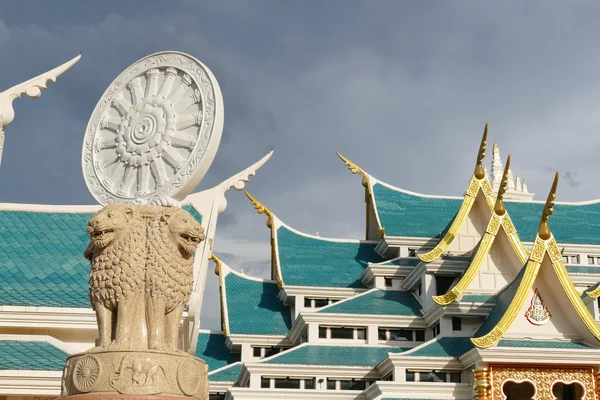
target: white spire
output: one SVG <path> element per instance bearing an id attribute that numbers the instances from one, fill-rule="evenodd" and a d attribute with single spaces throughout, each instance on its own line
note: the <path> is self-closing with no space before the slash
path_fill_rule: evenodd
<path id="1" fill-rule="evenodd" d="M 492 176 L 492 187 L 495 192 L 497 192 L 501 183 L 503 172 L 503 168 L 502 163 L 500 157 L 499 149 L 497 144 L 494 144 L 492 154 L 493 157 L 492 162 L 492 166 L 491 170 Z"/>
<path id="2" fill-rule="evenodd" d="M 515 183 L 512 171 L 509 167 L 508 175 L 508 179 L 507 190 L 510 191 L 515 191 Z"/>
<path id="3" fill-rule="evenodd" d="M 488 172 L 487 166 L 484 165 L 484 172 L 485 178 L 489 179 L 488 180 L 488 181 L 490 180 Z"/>
<path id="4" fill-rule="evenodd" d="M 525 180 L 523 180 L 522 185 L 522 192 L 525 193 L 529 193 L 528 191 L 527 184 Z"/>
<path id="5" fill-rule="evenodd" d="M 516 179 L 516 186 L 515 190 L 518 192 L 522 192 L 522 186 L 520 177 L 517 174 Z"/>

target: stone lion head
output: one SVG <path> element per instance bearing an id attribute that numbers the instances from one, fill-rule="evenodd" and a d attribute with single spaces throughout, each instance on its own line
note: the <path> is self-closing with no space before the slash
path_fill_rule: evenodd
<path id="1" fill-rule="evenodd" d="M 169 233 L 171 234 L 171 238 L 177 245 L 183 255 L 192 255 L 196 250 L 200 242 L 205 239 L 205 235 L 204 228 L 186 211 L 180 209 L 178 210 L 168 211 L 163 214 L 162 218 L 168 225 Z"/>
<path id="2" fill-rule="evenodd" d="M 110 205 L 105 207 L 97 213 L 90 220 L 86 229 L 91 238 L 91 242 L 97 249 L 104 249 L 112 242 L 122 236 L 135 213 L 133 207 L 126 205 Z"/>

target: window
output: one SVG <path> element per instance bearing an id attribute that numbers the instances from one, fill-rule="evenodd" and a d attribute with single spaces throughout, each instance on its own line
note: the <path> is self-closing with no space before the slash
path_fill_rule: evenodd
<path id="1" fill-rule="evenodd" d="M 462 329 L 462 321 L 460 317 L 452 317 L 452 330 L 455 331 L 461 331 Z"/>
<path id="2" fill-rule="evenodd" d="M 435 276 L 436 288 L 436 295 L 442 295 L 448 292 L 453 283 L 454 283 L 455 277 L 447 276 Z"/>
<path id="3" fill-rule="evenodd" d="M 209 394 L 209 400 L 223 400 L 225 399 L 225 395 L 220 393 L 216 393 L 214 394 Z"/>
<path id="4" fill-rule="evenodd" d="M 569 262 L 569 256 L 563 255 L 562 258 L 563 258 L 563 262 L 566 264 L 570 263 Z"/>
<path id="5" fill-rule="evenodd" d="M 312 303 L 312 299 L 310 298 L 306 298 L 305 296 L 304 301 L 304 307 L 307 308 L 313 308 Z"/>
<path id="6" fill-rule="evenodd" d="M 270 388 L 270 378 L 261 377 L 261 388 Z"/>
<path id="7" fill-rule="evenodd" d="M 440 333 L 440 323 L 438 322 L 432 329 L 433 337 L 437 337 Z"/>
<path id="8" fill-rule="evenodd" d="M 416 257 L 416 250 L 414 249 L 409 248 L 408 250 L 409 254 L 409 257 Z"/>
<path id="9" fill-rule="evenodd" d="M 378 339 L 382 341 L 425 341 L 425 331 L 422 329 L 412 329 L 390 328 L 378 328 Z"/>
<path id="10" fill-rule="evenodd" d="M 587 258 L 588 260 L 588 264 L 592 265 L 595 264 L 595 258 L 593 256 L 589 256 L 588 254 Z"/>
<path id="11" fill-rule="evenodd" d="M 275 378 L 274 381 L 274 386 L 275 388 L 284 389 L 300 389 L 300 379 L 292 379 L 288 377 L 289 378 Z"/>
<path id="12" fill-rule="evenodd" d="M 253 347 L 253 356 L 256 357 L 262 357 L 262 351 L 261 353 L 262 348 L 260 347 Z"/>
<path id="13" fill-rule="evenodd" d="M 339 328 L 330 328 L 330 334 L 332 339 L 353 339 L 354 337 L 354 329 L 350 328 L 347 328 L 341 327 Z"/>
<path id="14" fill-rule="evenodd" d="M 319 326 L 319 338 L 326 339 L 345 339 L 362 340 L 366 340 L 366 327 L 337 327 Z"/>
<path id="15" fill-rule="evenodd" d="M 319 326 L 319 338 L 327 339 L 327 327 Z"/>
<path id="16" fill-rule="evenodd" d="M 578 255 L 574 255 L 570 257 L 571 263 L 574 264 L 580 264 L 580 256 Z"/>
<path id="17" fill-rule="evenodd" d="M 412 371 L 406 370 L 406 382 L 438 382 L 461 383 L 461 372 L 457 371 Z"/>
<path id="18" fill-rule="evenodd" d="M 392 278 L 388 277 L 384 277 L 384 286 L 387 287 L 392 287 Z"/>
<path id="19" fill-rule="evenodd" d="M 315 378 L 311 378 L 313 379 L 305 379 L 304 382 L 304 388 L 307 389 L 315 389 Z"/>
<path id="20" fill-rule="evenodd" d="M 328 305 L 329 303 L 328 299 L 314 299 L 314 308 L 318 308 L 323 307 Z"/>
<path id="21" fill-rule="evenodd" d="M 327 390 L 335 390 L 336 386 L 336 381 L 328 378 L 327 381 Z"/>
<path id="22" fill-rule="evenodd" d="M 265 348 L 265 352 L 264 357 L 269 357 L 273 355 L 278 354 L 281 350 L 280 348 L 274 347 L 268 347 L 270 348 Z"/>

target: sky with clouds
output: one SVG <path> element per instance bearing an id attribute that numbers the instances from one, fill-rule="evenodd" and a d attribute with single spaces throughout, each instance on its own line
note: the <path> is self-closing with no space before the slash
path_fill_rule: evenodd
<path id="1" fill-rule="evenodd" d="M 94 204 L 81 174 L 81 146 L 88 118 L 104 90 L 123 69 L 148 54 L 166 50 L 184 51 L 203 61 L 215 74 L 222 88 L 225 105 L 225 127 L 217 157 L 198 190 L 208 188 L 253 163 L 273 148 L 276 153 L 246 188 L 288 224 L 302 231 L 332 237 L 361 238 L 364 233 L 364 197 L 359 178 L 350 174 L 335 154 L 337 150 L 381 180 L 406 189 L 429 194 L 462 195 L 472 172 L 484 122 L 490 122 L 489 141 L 500 145 L 503 158 L 511 152 L 513 172 L 525 178 L 538 199 L 544 199 L 556 169 L 564 175 L 558 190 L 558 200 L 575 201 L 600 198 L 597 182 L 600 142 L 600 53 L 598 49 L 600 2 L 503 2 L 314 1 L 98 1 L 63 0 L 58 2 L 0 0 L 0 91 L 50 69 L 83 52 L 83 58 L 35 101 L 22 99 L 15 101 L 16 118 L 8 128 L 0 175 L 0 202 L 55 204 Z M 255 276 L 269 275 L 269 235 L 264 216 L 258 216 L 243 194 L 230 191 L 228 208 L 219 221 L 215 252 L 232 267 Z M 218 328 L 217 281 L 210 272 L 203 317 L 204 328 Z"/>

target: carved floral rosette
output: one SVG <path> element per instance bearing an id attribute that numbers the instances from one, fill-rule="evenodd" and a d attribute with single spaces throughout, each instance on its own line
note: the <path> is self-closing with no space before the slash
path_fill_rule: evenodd
<path id="1" fill-rule="evenodd" d="M 199 61 L 187 54 L 175 52 L 163 52 L 148 56 L 135 63 L 119 75 L 110 85 L 96 106 L 88 124 L 84 141 L 82 160 L 85 181 L 92 195 L 103 205 L 118 203 L 164 204 L 165 199 L 181 200 L 195 188 L 207 171 L 214 158 L 220 141 L 223 124 L 223 100 L 217 81 L 209 69 Z"/>
<path id="2" fill-rule="evenodd" d="M 93 350 L 86 353 L 73 355 L 68 358 L 63 372 L 61 397 L 73 396 L 87 394 L 157 395 L 162 396 L 179 396 L 203 400 L 208 400 L 209 391 L 208 380 L 208 369 L 206 363 L 202 360 L 184 353 L 173 353 L 149 350 L 139 351 L 101 351 Z"/>

